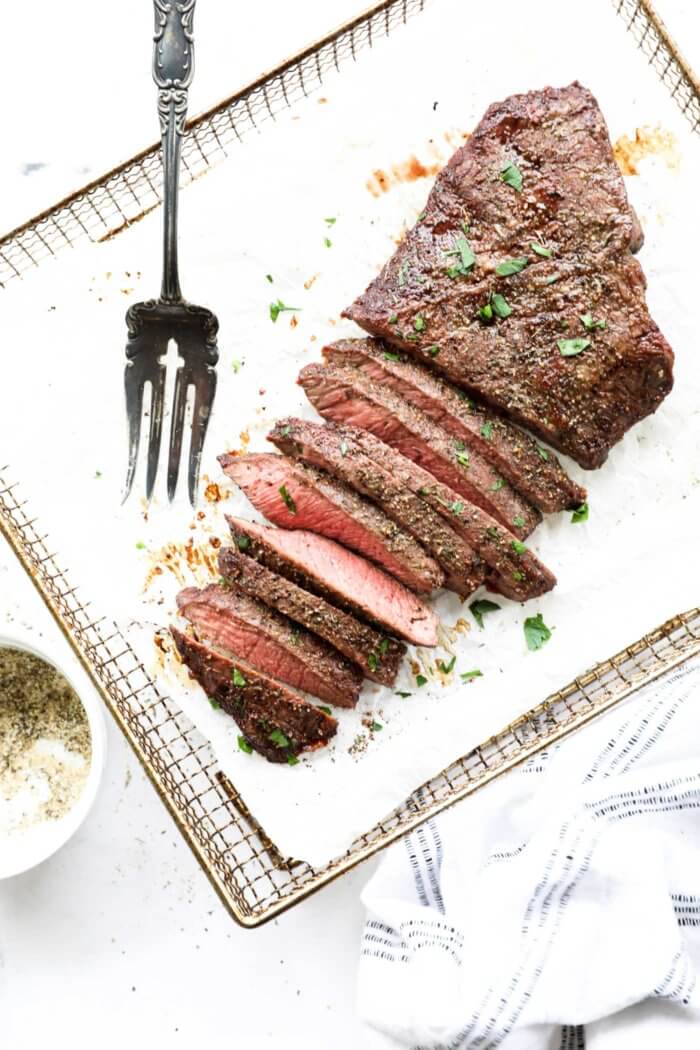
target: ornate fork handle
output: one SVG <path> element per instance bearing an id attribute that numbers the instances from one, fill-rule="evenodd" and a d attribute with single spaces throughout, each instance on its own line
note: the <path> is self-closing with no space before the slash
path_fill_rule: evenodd
<path id="1" fill-rule="evenodd" d="M 181 146 L 188 103 L 188 88 L 193 76 L 194 68 L 193 18 L 196 0 L 153 0 L 155 21 L 153 60 L 153 77 L 158 89 L 158 109 L 160 124 L 164 171 L 164 208 L 162 301 L 171 303 L 182 301 L 179 282 L 177 244 L 178 204 L 178 184 Z"/>

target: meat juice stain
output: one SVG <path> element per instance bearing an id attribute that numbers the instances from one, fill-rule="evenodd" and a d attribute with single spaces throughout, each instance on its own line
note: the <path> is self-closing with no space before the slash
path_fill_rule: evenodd
<path id="1" fill-rule="evenodd" d="M 431 138 L 425 151 L 432 155 L 432 159 L 424 164 L 414 153 L 406 160 L 393 165 L 387 170 L 379 168 L 375 169 L 366 184 L 369 191 L 374 197 L 379 197 L 388 192 L 396 185 L 413 182 L 436 175 L 444 165 L 445 158 L 442 152 Z M 469 132 L 447 130 L 443 136 L 448 145 L 454 150 L 461 146 L 470 136 Z"/>
<path id="2" fill-rule="evenodd" d="M 636 129 L 633 137 L 624 135 L 617 139 L 613 146 L 614 157 L 623 175 L 639 175 L 638 163 L 648 157 L 659 156 L 670 170 L 677 168 L 679 163 L 679 156 L 676 137 L 671 133 L 658 125 L 654 127 L 645 126 Z"/>

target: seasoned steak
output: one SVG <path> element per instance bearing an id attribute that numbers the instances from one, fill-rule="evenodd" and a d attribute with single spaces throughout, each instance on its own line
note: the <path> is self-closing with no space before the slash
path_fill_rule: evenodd
<path id="1" fill-rule="evenodd" d="M 337 706 L 351 707 L 356 704 L 362 683 L 362 676 L 356 667 L 325 642 L 260 602 L 242 593 L 217 585 L 210 585 L 202 590 L 188 588 L 178 593 L 177 602 L 180 613 L 189 620 L 203 638 L 266 673 L 289 685 Z"/>
<path id="2" fill-rule="evenodd" d="M 282 527 L 309 529 L 336 540 L 374 561 L 405 584 L 420 593 L 428 593 L 444 583 L 444 575 L 437 564 L 410 535 L 401 529 L 378 508 L 327 474 L 272 454 L 248 454 L 244 456 L 220 456 L 219 460 L 224 470 L 243 490 L 253 505 L 269 520 Z"/>
<path id="3" fill-rule="evenodd" d="M 330 604 L 327 600 L 302 588 L 290 580 L 270 570 L 237 547 L 222 548 L 218 560 L 220 572 L 229 585 L 262 602 L 322 638 L 360 667 L 365 677 L 388 686 L 394 685 L 401 660 L 406 651 L 404 645 L 379 633 L 350 614 Z"/>
<path id="4" fill-rule="evenodd" d="M 541 595 L 552 588 L 556 582 L 554 577 L 511 531 L 473 505 L 460 498 L 456 492 L 438 481 L 433 476 L 380 441 L 372 434 L 351 425 L 317 424 L 288 420 L 279 425 L 290 430 L 284 440 L 301 455 L 320 458 L 321 449 L 329 464 L 341 457 L 369 475 L 371 468 L 368 464 L 379 461 L 384 465 L 396 491 L 410 493 L 414 502 L 423 503 L 462 537 L 471 550 L 475 551 L 480 562 L 480 574 L 474 578 L 474 586 L 483 583 L 487 573 L 489 586 L 508 597 L 523 600 Z"/>
<path id="5" fill-rule="evenodd" d="M 541 520 L 541 514 L 507 484 L 479 453 L 469 449 L 463 440 L 453 436 L 392 390 L 378 385 L 369 377 L 357 369 L 311 363 L 303 368 L 298 378 L 312 404 L 325 418 L 338 422 L 345 422 L 369 431 L 442 481 L 523 538 L 530 534 Z"/>
<path id="6" fill-rule="evenodd" d="M 405 350 L 589 468 L 601 466 L 612 446 L 637 422 L 656 409 L 672 387 L 673 352 L 647 311 L 643 271 L 632 255 L 642 241 L 639 225 L 629 205 L 600 109 L 590 92 L 577 83 L 561 89 L 550 88 L 512 97 L 491 106 L 466 144 L 453 157 L 437 179 L 422 217 L 378 276 L 345 313 L 371 333 Z"/>
<path id="7" fill-rule="evenodd" d="M 382 460 L 368 455 L 356 444 L 349 445 L 341 428 L 288 417 L 279 421 L 267 438 L 287 455 L 322 469 L 343 481 L 356 491 L 373 500 L 391 518 L 417 539 L 435 559 L 445 572 L 445 586 L 465 598 L 480 586 L 484 577 L 484 566 L 459 534 L 406 484 L 401 474 L 385 469 Z M 404 466 L 402 474 L 416 467 L 402 456 Z"/>
<path id="8" fill-rule="evenodd" d="M 308 531 L 276 529 L 238 518 L 226 517 L 235 544 L 248 555 L 276 573 L 360 618 L 368 621 L 379 630 L 421 646 L 436 646 L 438 619 L 433 610 L 418 599 L 410 590 L 369 562 L 331 540 Z"/>
<path id="9" fill-rule="evenodd" d="M 527 500 L 543 512 L 556 512 L 580 506 L 587 498 L 586 491 L 566 474 L 553 453 L 544 449 L 529 435 L 483 404 L 479 404 L 462 391 L 407 357 L 393 352 L 373 338 L 341 340 L 323 348 L 324 357 L 332 365 L 358 368 L 382 388 L 389 388 L 422 411 L 445 430 L 464 442 L 468 448 L 482 455 L 500 475 L 500 479 L 507 481 Z"/>
<path id="10" fill-rule="evenodd" d="M 235 719 L 247 743 L 271 762 L 288 762 L 302 752 L 324 747 L 337 731 L 337 721 L 299 695 L 240 660 L 233 661 L 172 627 L 170 631 L 183 662 L 209 698 Z"/>

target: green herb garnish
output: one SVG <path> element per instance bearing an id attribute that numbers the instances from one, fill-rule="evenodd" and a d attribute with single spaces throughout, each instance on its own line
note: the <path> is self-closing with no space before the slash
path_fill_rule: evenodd
<path id="1" fill-rule="evenodd" d="M 136 549 L 141 550 L 145 549 L 146 546 L 144 542 L 140 541 L 138 541 L 135 545 Z"/>
<path id="2" fill-rule="evenodd" d="M 279 298 L 276 302 L 270 303 L 269 310 L 269 314 L 272 321 L 276 322 L 280 313 L 285 312 L 292 312 L 299 311 L 302 309 L 291 306 L 287 306 Z"/>
<path id="3" fill-rule="evenodd" d="M 539 649 L 551 638 L 552 632 L 543 621 L 542 614 L 538 613 L 536 616 L 526 618 L 524 622 L 524 632 L 528 650 L 535 651 Z"/>
<path id="4" fill-rule="evenodd" d="M 464 505 L 461 501 L 455 501 L 448 507 L 454 514 L 459 515 L 461 514 L 463 509 Z"/>
<path id="5" fill-rule="evenodd" d="M 590 331 L 593 330 L 606 328 L 607 322 L 603 319 L 594 319 L 590 312 L 583 315 L 579 315 L 581 321 L 585 329 Z"/>
<path id="6" fill-rule="evenodd" d="M 273 278 L 271 274 L 266 274 L 266 279 L 269 283 L 273 283 Z"/>
<path id="7" fill-rule="evenodd" d="M 280 432 L 281 436 L 286 437 L 290 435 L 291 431 L 291 425 L 285 425 L 285 426 L 281 428 Z"/>
<path id="8" fill-rule="evenodd" d="M 439 354 L 440 350 L 439 346 L 433 345 L 425 349 L 430 356 L 434 358 Z"/>
<path id="9" fill-rule="evenodd" d="M 388 318 L 388 323 L 394 325 L 398 323 L 398 318 L 397 314 L 393 314 Z"/>
<path id="10" fill-rule="evenodd" d="M 493 293 L 491 296 L 491 305 L 495 314 L 503 320 L 512 314 L 512 309 L 503 296 L 497 293 Z"/>
<path id="11" fill-rule="evenodd" d="M 324 222 L 329 226 L 333 226 L 336 222 L 337 221 L 335 217 L 329 217 L 324 219 Z"/>
<path id="12" fill-rule="evenodd" d="M 296 514 L 297 508 L 294 500 L 284 484 L 278 490 L 287 508 L 291 514 Z"/>
<path id="13" fill-rule="evenodd" d="M 519 570 L 515 570 L 512 574 L 512 579 L 516 582 L 520 582 L 524 580 L 525 576 L 523 572 Z"/>
<path id="14" fill-rule="evenodd" d="M 494 312 L 490 302 L 485 305 L 479 308 L 477 315 L 479 319 L 485 322 L 489 322 L 493 320 Z"/>
<path id="15" fill-rule="evenodd" d="M 513 524 L 517 527 L 521 528 L 525 526 L 525 519 L 520 515 L 516 515 L 513 520 Z"/>
<path id="16" fill-rule="evenodd" d="M 251 542 L 250 538 L 244 535 L 241 535 L 236 538 L 236 544 L 239 550 L 242 551 L 249 549 Z"/>
<path id="17" fill-rule="evenodd" d="M 459 464 L 466 468 L 470 468 L 470 461 L 469 454 L 465 452 L 457 452 L 455 458 Z"/>
<path id="18" fill-rule="evenodd" d="M 528 259 L 524 257 L 505 260 L 495 268 L 495 273 L 499 276 L 509 276 L 521 272 L 528 264 Z"/>
<path id="19" fill-rule="evenodd" d="M 324 246 L 328 248 L 332 247 L 332 242 L 328 237 L 324 237 Z"/>
<path id="20" fill-rule="evenodd" d="M 527 549 L 525 544 L 519 540 L 515 539 L 516 540 L 511 541 L 511 547 L 519 556 L 525 553 Z"/>
<path id="21" fill-rule="evenodd" d="M 241 366 L 241 362 L 236 359 L 232 361 L 232 368 L 235 374 L 237 374 L 240 370 Z"/>
<path id="22" fill-rule="evenodd" d="M 537 451 L 540 457 L 544 461 L 548 461 L 549 457 L 549 452 L 541 446 L 537 445 Z"/>
<path id="23" fill-rule="evenodd" d="M 240 735 L 238 737 L 238 748 L 245 753 L 250 754 L 254 751 L 251 745 L 244 736 Z"/>
<path id="24" fill-rule="evenodd" d="M 545 285 L 550 285 L 554 283 L 560 279 L 561 274 L 555 273 L 546 278 L 544 282 Z"/>
<path id="25" fill-rule="evenodd" d="M 242 687 L 246 686 L 247 682 L 245 678 L 238 668 L 233 667 L 231 676 L 233 684 L 237 687 Z"/>
<path id="26" fill-rule="evenodd" d="M 510 163 L 500 171 L 500 179 L 507 185 L 513 188 L 518 192 L 522 192 L 522 175 L 518 167 L 514 164 Z"/>
<path id="27" fill-rule="evenodd" d="M 448 268 L 447 272 L 449 277 L 454 278 L 468 275 L 477 260 L 470 245 L 465 237 L 458 237 L 454 243 L 454 248 L 443 253 L 448 256 L 459 256 L 459 261 Z"/>
<path id="28" fill-rule="evenodd" d="M 499 540 L 499 532 L 497 526 L 489 526 L 486 530 L 486 535 L 495 540 Z"/>
<path id="29" fill-rule="evenodd" d="M 571 523 L 578 523 L 587 521 L 589 517 L 589 506 L 587 502 L 584 502 L 578 507 L 574 509 L 571 519 Z"/>
<path id="30" fill-rule="evenodd" d="M 280 728 L 274 728 L 268 735 L 268 739 L 275 744 L 276 747 L 281 748 L 285 748 L 290 746 L 290 741 Z"/>
<path id="31" fill-rule="evenodd" d="M 463 681 L 467 681 L 484 675 L 480 670 L 477 669 L 466 672 L 460 673 L 460 677 Z"/>
<path id="32" fill-rule="evenodd" d="M 539 256 L 546 258 L 551 258 L 553 254 L 552 250 L 547 248 L 540 244 L 535 242 L 530 243 L 530 248 Z"/>
<path id="33" fill-rule="evenodd" d="M 403 699 L 408 698 L 412 696 L 412 693 L 403 691 L 395 691 L 395 695 L 396 695 Z"/>
<path id="34" fill-rule="evenodd" d="M 94 476 L 95 479 L 98 479 L 102 477 L 102 472 L 98 470 L 96 470 Z"/>
<path id="35" fill-rule="evenodd" d="M 293 752 L 289 752 L 287 756 L 287 765 L 293 766 L 299 764 L 299 760 L 297 756 Z"/>
<path id="36" fill-rule="evenodd" d="M 500 491 L 504 487 L 506 483 L 503 478 L 497 478 L 491 487 L 491 491 L 496 492 Z"/>
<path id="37" fill-rule="evenodd" d="M 319 705 L 319 710 L 330 716 L 332 713 L 331 708 L 327 706 L 323 705 Z"/>
<path id="38" fill-rule="evenodd" d="M 456 661 L 456 657 L 454 654 L 451 659 L 446 663 L 441 659 L 437 659 L 436 664 L 437 668 L 444 674 L 449 674 L 453 669 L 455 665 Z"/>
<path id="39" fill-rule="evenodd" d="M 427 684 L 428 679 L 422 674 L 418 674 L 416 677 L 416 684 L 418 687 L 422 687 Z"/>
<path id="40" fill-rule="evenodd" d="M 386 655 L 388 651 L 390 643 L 388 639 L 384 638 L 380 642 L 378 646 L 379 651 L 382 656 Z"/>
<path id="41" fill-rule="evenodd" d="M 491 422 L 487 422 L 481 426 L 480 431 L 481 436 L 486 440 L 491 440 L 493 433 L 493 426 Z"/>
<path id="42" fill-rule="evenodd" d="M 384 728 L 383 725 L 375 721 L 373 721 L 370 725 L 370 727 L 369 727 L 371 731 L 380 731 Z"/>
<path id="43" fill-rule="evenodd" d="M 406 282 L 407 273 L 409 268 L 409 264 L 406 260 L 401 266 L 399 270 L 398 281 L 400 287 L 404 286 Z"/>
<path id="44" fill-rule="evenodd" d="M 368 667 L 371 671 L 376 672 L 379 666 L 379 660 L 377 656 L 373 651 L 368 655 L 367 662 Z"/>
<path id="45" fill-rule="evenodd" d="M 396 362 L 400 361 L 400 356 L 396 353 L 386 351 L 383 354 L 384 359 Z"/>
<path id="46" fill-rule="evenodd" d="M 208 699 L 211 706 L 215 711 L 221 708 L 220 702 L 214 698 L 210 697 Z"/>
<path id="47" fill-rule="evenodd" d="M 471 603 L 469 608 L 473 616 L 479 627 L 483 629 L 484 625 L 483 618 L 488 613 L 499 610 L 500 606 L 496 603 L 487 599 L 481 599 Z"/>
<path id="48" fill-rule="evenodd" d="M 413 324 L 414 330 L 418 332 L 425 330 L 426 326 L 425 320 L 420 314 L 416 316 Z"/>
<path id="49" fill-rule="evenodd" d="M 591 345 L 591 340 L 583 338 L 574 338 L 572 339 L 561 339 L 557 341 L 560 353 L 564 357 L 576 356 Z"/>

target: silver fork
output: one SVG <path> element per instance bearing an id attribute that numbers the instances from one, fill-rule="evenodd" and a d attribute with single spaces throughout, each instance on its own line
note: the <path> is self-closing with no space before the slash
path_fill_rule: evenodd
<path id="1" fill-rule="evenodd" d="M 179 286 L 177 247 L 178 181 L 181 144 L 187 110 L 188 90 L 194 72 L 193 19 L 196 0 L 153 0 L 155 17 L 153 77 L 157 86 L 164 173 L 163 275 L 160 299 L 131 305 L 126 314 L 127 332 L 125 386 L 129 436 L 129 457 L 124 497 L 126 501 L 133 484 L 139 446 L 145 386 L 151 389 L 146 498 L 151 499 L 157 475 L 162 430 L 166 376 L 166 355 L 170 341 L 176 344 L 180 359 L 176 374 L 169 447 L 167 483 L 168 499 L 172 501 L 176 492 L 182 447 L 188 388 L 195 388 L 189 456 L 188 485 L 190 502 L 195 505 L 202 452 L 216 387 L 217 338 L 218 320 L 211 310 L 185 302 Z"/>

